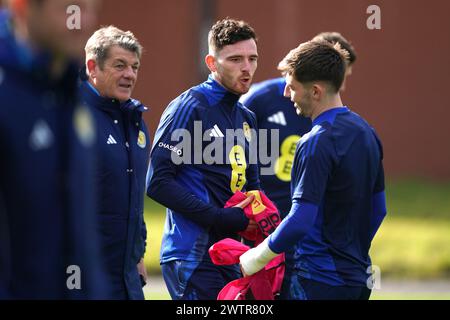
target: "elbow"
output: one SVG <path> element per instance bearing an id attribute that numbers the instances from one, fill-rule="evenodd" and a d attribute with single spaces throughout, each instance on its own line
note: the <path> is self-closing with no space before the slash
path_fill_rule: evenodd
<path id="1" fill-rule="evenodd" d="M 157 201 L 158 196 L 157 195 L 157 188 L 155 188 L 155 184 L 154 182 L 150 182 L 147 187 L 146 193 L 148 197 L 156 201 Z"/>

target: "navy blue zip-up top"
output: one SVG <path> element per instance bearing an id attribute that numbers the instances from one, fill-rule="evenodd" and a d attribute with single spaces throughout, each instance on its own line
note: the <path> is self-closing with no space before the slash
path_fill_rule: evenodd
<path id="1" fill-rule="evenodd" d="M 257 159 L 250 159 L 251 129 L 257 130 L 254 114 L 237 101 L 240 97 L 228 91 L 210 76 L 207 81 L 186 91 L 170 103 L 162 115 L 155 137 L 147 180 L 147 194 L 152 198 L 168 208 L 161 250 L 161 263 L 179 259 L 198 262 L 210 259 L 207 251 L 212 244 L 224 238 L 237 238 L 237 232 L 245 229 L 249 223 L 241 208 L 222 209 L 226 202 L 237 190 L 253 190 L 259 188 Z M 177 131 L 182 136 L 182 148 L 178 149 Z M 176 163 L 178 156 L 184 158 L 183 163 Z M 235 130 L 236 136 L 230 135 L 229 130 Z"/>
<path id="2" fill-rule="evenodd" d="M 45 53 L 37 53 L 17 43 L 12 34 L 6 12 L 0 12 L 0 237 L 0 299 L 84 299 L 105 298 L 109 296 L 102 276 L 98 241 L 95 228 L 95 192 L 93 183 L 95 130 L 93 117 L 88 108 L 77 101 L 77 65 L 70 66 L 59 80 L 53 81 L 50 76 L 50 56 Z M 79 274 L 80 288 L 76 285 L 77 280 L 69 276 Z"/>
<path id="3" fill-rule="evenodd" d="M 85 80 L 81 85 L 81 90 L 84 101 L 92 106 L 98 129 L 97 164 L 95 179 L 99 194 L 99 204 L 98 208 L 99 228 L 102 244 L 102 250 L 106 260 L 106 271 L 113 287 L 113 299 L 143 299 L 142 287 L 137 269 L 137 264 L 143 256 L 145 251 L 146 228 L 143 218 L 143 201 L 145 190 L 145 179 L 150 148 L 150 138 L 141 114 L 148 109 L 138 101 L 133 99 L 121 104 L 118 100 L 103 97 Z"/>

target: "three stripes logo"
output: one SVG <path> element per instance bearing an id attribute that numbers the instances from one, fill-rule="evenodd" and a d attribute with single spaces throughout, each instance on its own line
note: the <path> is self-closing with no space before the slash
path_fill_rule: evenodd
<path id="1" fill-rule="evenodd" d="M 222 138 L 224 137 L 224 135 L 220 129 L 217 125 L 217 123 L 211 130 L 210 135 L 211 137 Z"/>
<path id="2" fill-rule="evenodd" d="M 280 111 L 276 113 L 269 117 L 268 118 L 268 122 L 270 122 L 284 126 L 288 125 L 287 124 L 284 114 L 282 111 Z"/>
<path id="3" fill-rule="evenodd" d="M 107 141 L 107 144 L 117 144 L 117 142 L 111 134 L 110 134 Z"/>

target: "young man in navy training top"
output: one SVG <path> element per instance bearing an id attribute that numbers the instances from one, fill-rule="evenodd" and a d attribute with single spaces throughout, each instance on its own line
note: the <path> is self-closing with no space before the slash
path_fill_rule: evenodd
<path id="1" fill-rule="evenodd" d="M 242 96 L 240 100 L 242 104 L 255 113 L 257 119 L 258 129 L 268 129 L 268 145 L 267 150 L 271 150 L 270 145 L 270 136 L 271 130 L 278 130 L 279 140 L 279 155 L 275 163 L 271 163 L 265 164 L 259 163 L 261 187 L 269 198 L 275 203 L 283 218 L 287 215 L 291 207 L 290 187 L 292 163 L 294 158 L 295 148 L 299 139 L 311 129 L 311 119 L 302 116 L 297 114 L 293 102 L 288 98 L 284 96 L 285 80 L 283 77 L 279 77 L 254 84 L 248 93 Z M 351 74 L 352 67 L 356 59 L 356 54 L 352 45 L 338 32 L 323 32 L 314 37 L 313 40 L 322 39 L 332 43 L 338 43 L 349 53 L 346 71 L 346 77 Z M 269 173 L 263 174 L 264 168 L 272 165 L 273 170 Z M 340 90 L 343 91 L 344 83 Z"/>
<path id="2" fill-rule="evenodd" d="M 112 25 L 97 30 L 86 43 L 86 80 L 81 83 L 81 92 L 85 101 L 92 107 L 98 128 L 97 165 L 95 173 L 95 181 L 99 196 L 97 214 L 102 252 L 105 259 L 104 271 L 113 290 L 110 299 L 144 299 L 142 287 L 146 274 L 143 259 L 145 251 L 146 229 L 143 216 L 146 174 L 150 149 L 150 138 L 142 115 L 148 109 L 137 100 L 131 98 L 138 76 L 142 51 L 142 47 L 131 31 L 122 31 Z"/>
<path id="3" fill-rule="evenodd" d="M 347 52 L 323 40 L 306 42 L 290 52 L 280 63 L 279 68 L 286 78 L 285 96 L 290 97 L 301 115 L 312 119 L 312 130 L 302 137 L 297 146 L 292 173 L 291 192 L 292 206 L 288 215 L 274 232 L 263 243 L 240 256 L 242 272 L 246 275 L 254 274 L 278 254 L 295 247 L 295 267 L 290 279 L 285 279 L 288 285 L 283 285 L 282 296 L 286 299 L 369 299 L 371 291 L 367 284 L 371 263 L 369 252 L 371 242 L 386 213 L 384 186 L 383 156 L 381 143 L 374 130 L 366 121 L 343 105 L 339 93 L 345 74 Z"/>
<path id="4" fill-rule="evenodd" d="M 96 23 L 96 1 L 86 0 L 9 0 L 5 11 L 0 11 L 0 268 L 0 299 L 88 299 L 105 298 L 109 296 L 101 270 L 101 261 L 95 227 L 95 188 L 93 182 L 95 139 L 95 121 L 87 106 L 80 103 L 78 96 L 78 73 L 83 45 Z M 70 30 L 67 26 L 67 8 L 76 4 L 81 11 L 81 30 Z"/>
<path id="5" fill-rule="evenodd" d="M 208 35 L 209 51 L 205 61 L 211 73 L 207 81 L 186 91 L 170 103 L 163 114 L 155 136 L 147 179 L 147 195 L 167 207 L 167 215 L 161 250 L 161 264 L 164 278 L 172 299 L 216 299 L 219 292 L 227 283 L 242 276 L 238 265 L 216 266 L 212 263 L 208 254 L 208 248 L 217 241 L 226 238 L 238 239 L 237 232 L 257 228 L 256 224 L 249 222 L 242 209 L 254 199 L 250 197 L 235 207 L 224 209 L 225 202 L 238 190 L 249 190 L 260 189 L 257 162 L 249 158 L 249 147 L 252 137 L 251 131 L 256 128 L 256 121 L 253 113 L 238 102 L 240 96 L 248 91 L 257 65 L 258 56 L 255 32 L 246 22 L 229 19 L 225 19 L 215 23 Z"/>
<path id="6" fill-rule="evenodd" d="M 268 129 L 267 150 L 271 150 L 272 130 L 278 130 L 279 153 L 274 163 L 265 163 L 259 162 L 261 187 L 269 198 L 276 204 L 282 218 L 288 214 L 292 205 L 290 193 L 291 172 L 297 143 L 303 135 L 311 130 L 311 119 L 297 114 L 294 104 L 289 98 L 284 96 L 284 90 L 286 83 L 284 77 L 280 77 L 261 82 L 253 85 L 248 93 L 242 96 L 240 100 L 245 106 L 255 113 L 259 130 Z M 338 43 L 348 52 L 345 77 L 340 92 L 344 90 L 347 76 L 351 75 L 353 65 L 356 60 L 356 54 L 352 45 L 339 32 L 322 32 L 314 37 L 313 40 L 325 40 L 333 44 Z M 294 249 L 292 248 L 286 252 L 286 269 L 285 276 L 288 280 L 295 264 L 293 260 Z"/>

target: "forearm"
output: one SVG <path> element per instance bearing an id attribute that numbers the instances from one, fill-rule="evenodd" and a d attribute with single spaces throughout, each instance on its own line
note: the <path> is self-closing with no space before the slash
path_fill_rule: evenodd
<path id="1" fill-rule="evenodd" d="M 249 222 L 241 208 L 219 208 L 203 201 L 186 188 L 178 183 L 171 177 L 159 178 L 151 181 L 147 189 L 147 195 L 151 198 L 170 209 L 178 213 L 182 214 L 187 218 L 205 228 L 216 226 L 222 230 L 233 232 L 244 231 Z"/>
<path id="2" fill-rule="evenodd" d="M 313 226 L 317 216 L 318 211 L 318 207 L 311 203 L 304 201 L 300 201 L 294 200 L 289 214 L 281 223 L 271 236 L 270 236 L 268 245 L 274 252 L 279 253 L 284 252 L 293 247 L 307 235 Z"/>
<path id="3" fill-rule="evenodd" d="M 247 275 L 251 275 L 260 270 L 272 259 L 277 255 L 288 250 L 305 237 L 313 226 L 317 216 L 318 208 L 316 205 L 303 201 L 300 202 L 294 201 L 289 214 L 269 237 L 261 244 L 243 254 L 240 259 L 242 271 Z"/>

